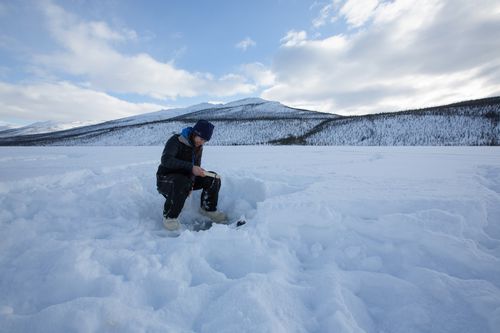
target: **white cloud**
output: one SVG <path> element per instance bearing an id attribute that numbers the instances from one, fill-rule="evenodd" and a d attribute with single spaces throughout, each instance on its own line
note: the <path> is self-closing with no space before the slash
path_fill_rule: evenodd
<path id="1" fill-rule="evenodd" d="M 368 22 L 374 15 L 377 7 L 381 2 L 383 0 L 330 0 L 330 2 L 321 8 L 317 17 L 312 22 L 313 28 L 317 29 L 322 27 L 331 22 L 336 22 L 343 18 L 349 28 L 357 28 L 362 26 Z"/>
<path id="2" fill-rule="evenodd" d="M 49 120 L 67 122 L 65 121 L 108 120 L 139 114 L 156 111 L 165 107 L 161 105 L 146 103 L 130 103 L 104 93 L 80 87 L 67 82 L 20 84 L 18 85 L 0 82 L 0 116 L 4 119 L 12 118 L 23 119 L 30 122 L 35 121 Z"/>
<path id="3" fill-rule="evenodd" d="M 310 40 L 305 33 L 290 32 L 281 40 L 283 44 L 274 60 L 272 70 L 275 75 L 275 83 L 261 94 L 263 98 L 281 101 L 296 106 L 312 105 L 319 110 L 345 114 L 378 112 L 420 107 L 500 94 L 500 44 L 496 42 L 500 21 L 494 12 L 498 6 L 494 0 L 482 0 L 474 3 L 464 0 L 422 0 L 417 3 L 407 0 L 396 0 L 382 3 L 369 13 L 370 18 L 360 30 L 350 30 L 347 34 L 331 36 L 320 40 Z"/>
<path id="4" fill-rule="evenodd" d="M 123 29 L 119 31 L 114 30 L 106 22 L 84 22 L 74 15 L 49 1 L 44 3 L 43 8 L 48 20 L 51 34 L 63 49 L 57 53 L 35 56 L 36 63 L 50 69 L 61 73 L 75 75 L 87 80 L 93 89 L 121 93 L 132 93 L 150 96 L 159 99 L 197 96 L 201 95 L 220 94 L 224 96 L 255 91 L 256 87 L 246 82 L 245 78 L 229 74 L 218 79 L 207 73 L 193 73 L 176 67 L 173 61 L 164 63 L 156 60 L 147 54 L 141 54 L 129 55 L 120 53 L 113 44 L 137 38 L 136 33 L 131 30 Z"/>
<path id="5" fill-rule="evenodd" d="M 291 47 L 297 46 L 304 45 L 307 39 L 307 32 L 305 31 L 300 31 L 290 30 L 285 37 L 280 40 L 282 46 Z"/>
<path id="6" fill-rule="evenodd" d="M 246 64 L 241 66 L 240 69 L 244 76 L 249 78 L 254 81 L 257 86 L 265 87 L 273 85 L 275 82 L 275 76 L 271 69 L 268 68 L 261 63 L 252 63 Z"/>
<path id="7" fill-rule="evenodd" d="M 254 47 L 256 46 L 256 42 L 251 39 L 252 38 L 247 37 L 246 38 L 236 44 L 236 47 L 241 49 L 244 51 L 245 51 L 250 47 Z"/>
<path id="8" fill-rule="evenodd" d="M 312 24 L 314 28 L 318 28 L 324 26 L 328 21 L 332 14 L 334 10 L 334 7 L 333 2 L 322 7 L 320 11 L 318 16 L 313 20 Z"/>
<path id="9" fill-rule="evenodd" d="M 356 27 L 362 26 L 364 24 L 372 17 L 379 2 L 378 0 L 348 0 L 343 6 L 340 11 L 340 14 L 344 16 L 349 25 Z M 414 6 L 419 6 L 419 3 L 414 2 Z"/>
<path id="10" fill-rule="evenodd" d="M 90 37 L 93 37 L 99 39 L 113 41 L 124 41 L 128 39 L 134 40 L 137 39 L 137 34 L 135 31 L 128 29 L 123 29 L 120 31 L 115 31 L 110 28 L 105 22 L 98 22 L 92 21 L 90 22 L 81 24 L 79 28 L 80 28 L 82 33 L 88 33 Z"/>

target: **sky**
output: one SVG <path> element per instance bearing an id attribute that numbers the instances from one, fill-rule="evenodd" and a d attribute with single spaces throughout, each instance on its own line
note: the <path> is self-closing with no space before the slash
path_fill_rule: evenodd
<path id="1" fill-rule="evenodd" d="M 249 97 L 258 97 L 296 107 L 345 115 L 353 115 L 404 110 L 500 95 L 500 2 L 496 0 L 335 0 L 315 1 L 297 0 L 213 1 L 165 0 L 0 0 L 0 125 L 20 125 L 49 120 L 58 122 L 101 121 L 206 102 L 228 102 Z"/>

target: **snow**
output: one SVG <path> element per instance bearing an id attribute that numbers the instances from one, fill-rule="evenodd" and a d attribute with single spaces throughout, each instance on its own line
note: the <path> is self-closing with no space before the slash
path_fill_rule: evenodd
<path id="1" fill-rule="evenodd" d="M 289 119 L 285 120 L 245 120 L 225 122 L 221 121 L 212 121 L 216 128 L 209 144 L 220 145 L 245 145 L 266 144 L 272 140 L 276 140 L 293 135 L 302 135 L 306 133 L 323 120 L 320 119 Z M 59 145 L 74 145 L 79 146 L 83 145 L 102 146 L 118 146 L 137 145 L 135 146 L 161 145 L 174 133 L 179 133 L 181 129 L 189 126 L 193 126 L 195 122 L 175 121 L 149 124 L 145 126 L 116 128 L 115 130 L 98 134 L 91 132 L 87 134 L 83 134 L 74 138 L 68 138 L 55 143 Z"/>
<path id="2" fill-rule="evenodd" d="M 9 125 L 2 125 L 2 122 L 0 122 L 0 131 L 4 131 L 9 130 L 15 128 Z"/>
<path id="3" fill-rule="evenodd" d="M 268 101 L 260 98 L 254 97 L 250 98 L 246 98 L 230 102 L 223 104 L 226 107 L 239 106 L 251 104 L 259 104 L 268 103 L 279 104 L 281 103 L 270 101 Z"/>
<path id="4" fill-rule="evenodd" d="M 485 145 L 498 146 L 500 141 L 500 102 L 498 98 L 475 101 L 469 101 L 465 104 L 394 113 L 348 117 L 290 108 L 277 102 L 272 102 L 256 98 L 251 98 L 224 104 L 215 104 L 203 103 L 186 108 L 165 110 L 111 121 L 91 126 L 77 128 L 70 130 L 34 135 L 24 135 L 14 134 L 17 130 L 0 131 L 0 145 L 27 145 L 126 146 L 161 145 L 171 133 L 180 131 L 183 127 L 192 126 L 198 119 L 206 119 L 214 123 L 216 129 L 210 143 L 215 145 L 304 144 L 308 145 L 363 146 L 481 146 Z"/>
<path id="5" fill-rule="evenodd" d="M 213 108 L 219 106 L 209 103 L 202 103 L 183 108 L 174 108 L 133 116 L 110 121 L 104 124 L 115 126 L 117 125 L 122 126 L 126 125 L 127 126 L 145 123 L 156 122 L 161 121 L 172 118 L 195 112 L 202 110 Z"/>
<path id="6" fill-rule="evenodd" d="M 171 133 L 178 133 L 184 127 L 193 126 L 197 119 L 209 118 L 216 128 L 210 144 L 217 145 L 298 144 L 316 145 L 405 146 L 431 146 L 448 145 L 455 146 L 498 145 L 500 141 L 500 112 L 498 104 L 482 106 L 446 108 L 442 110 L 416 111 L 405 113 L 357 117 L 337 118 L 307 111 L 300 111 L 269 102 L 261 104 L 240 106 L 225 108 L 216 106 L 187 114 L 182 117 L 163 121 L 152 121 L 158 117 L 165 117 L 159 113 L 155 116 L 150 115 L 148 121 L 144 116 L 133 119 L 114 121 L 64 132 L 57 132 L 45 135 L 0 139 L 0 145 L 10 145 L 15 144 L 30 145 L 123 146 L 162 145 Z"/>
<path id="7" fill-rule="evenodd" d="M 303 147 L 289 146 L 205 147 L 204 166 L 223 175 L 219 206 L 233 218 L 244 215 L 249 223 L 238 230 L 219 225 L 203 232 L 183 231 L 178 238 L 168 237 L 161 224 L 162 197 L 155 190 L 155 174 L 163 146 L 146 147 L 50 147 L 0 148 L 0 206 L 0 332 L 439 332 L 497 332 L 500 325 L 500 149 L 492 147 Z M 181 219 L 188 230 L 188 222 L 197 217 L 198 191 L 187 200 Z"/>
<path id="8" fill-rule="evenodd" d="M 302 110 L 288 107 L 278 102 L 268 101 L 258 98 L 248 98 L 220 105 L 214 105 L 204 110 L 200 110 L 186 115 L 184 119 L 192 120 L 196 119 L 225 120 L 229 119 L 234 120 L 277 119 L 295 119 L 299 118 L 304 120 L 312 118 L 332 119 L 339 116 L 314 111 Z"/>
<path id="9" fill-rule="evenodd" d="M 460 107 L 445 109 L 434 113 L 428 112 L 393 115 L 394 114 L 343 119 L 328 122 L 322 129 L 305 138 L 306 144 L 321 145 L 365 145 L 369 146 L 378 145 L 384 146 L 403 145 L 497 145 L 500 139 L 500 108 L 498 104 L 493 105 L 466 107 Z"/>
<path id="10" fill-rule="evenodd" d="M 104 122 L 100 121 L 83 121 L 65 122 L 47 121 L 37 122 L 23 127 L 15 128 L 11 128 L 7 126 L 0 126 L 0 138 L 4 138 L 17 136 L 39 134 L 61 131 L 72 129 L 77 129 L 81 127 L 87 127 L 91 130 L 100 129 L 106 129 L 115 127 L 136 125 L 146 123 L 162 121 L 194 112 L 219 106 L 208 103 L 202 103 L 184 108 L 175 108 L 157 111 L 139 115 L 132 116 Z"/>
<path id="11" fill-rule="evenodd" d="M 64 122 L 46 121 L 41 122 L 36 122 L 32 124 L 22 127 L 9 129 L 4 129 L 0 128 L 0 137 L 10 137 L 15 136 L 36 134 L 53 132 L 66 130 L 79 127 L 92 125 L 100 122 L 98 121 L 84 121 Z"/>

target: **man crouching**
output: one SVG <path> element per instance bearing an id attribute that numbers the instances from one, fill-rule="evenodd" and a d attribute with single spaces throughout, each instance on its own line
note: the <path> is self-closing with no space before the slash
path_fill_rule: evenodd
<path id="1" fill-rule="evenodd" d="M 179 216 L 186 200 L 192 190 L 202 189 L 200 213 L 208 217 L 216 223 L 227 223 L 227 218 L 224 213 L 217 211 L 218 195 L 221 185 L 220 177 L 208 177 L 205 170 L 201 167 L 202 152 L 204 144 L 209 141 L 213 133 L 214 125 L 206 120 L 200 120 L 192 127 L 184 128 L 180 134 L 175 134 L 168 140 L 162 153 L 161 162 L 157 172 L 157 189 L 166 199 L 163 211 L 163 224 L 168 231 L 176 231 L 180 229 Z"/>

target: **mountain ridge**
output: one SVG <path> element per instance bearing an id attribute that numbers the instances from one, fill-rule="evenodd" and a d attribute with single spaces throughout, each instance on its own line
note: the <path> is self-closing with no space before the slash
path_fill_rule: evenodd
<path id="1" fill-rule="evenodd" d="M 262 144 L 283 145 L 291 144 L 298 145 L 500 145 L 500 96 L 488 98 L 464 101 L 445 105 L 404 111 L 356 116 L 344 116 L 288 107 L 278 102 L 268 101 L 258 98 L 245 99 L 224 104 L 201 104 L 177 110 L 169 115 L 167 110 L 154 112 L 149 114 L 119 119 L 98 124 L 63 131 L 6 138 L 0 138 L 0 145 L 162 145 L 169 133 L 178 132 L 181 128 L 192 125 L 196 120 L 205 119 L 212 121 L 216 126 L 216 131 L 211 144 L 218 145 Z"/>

